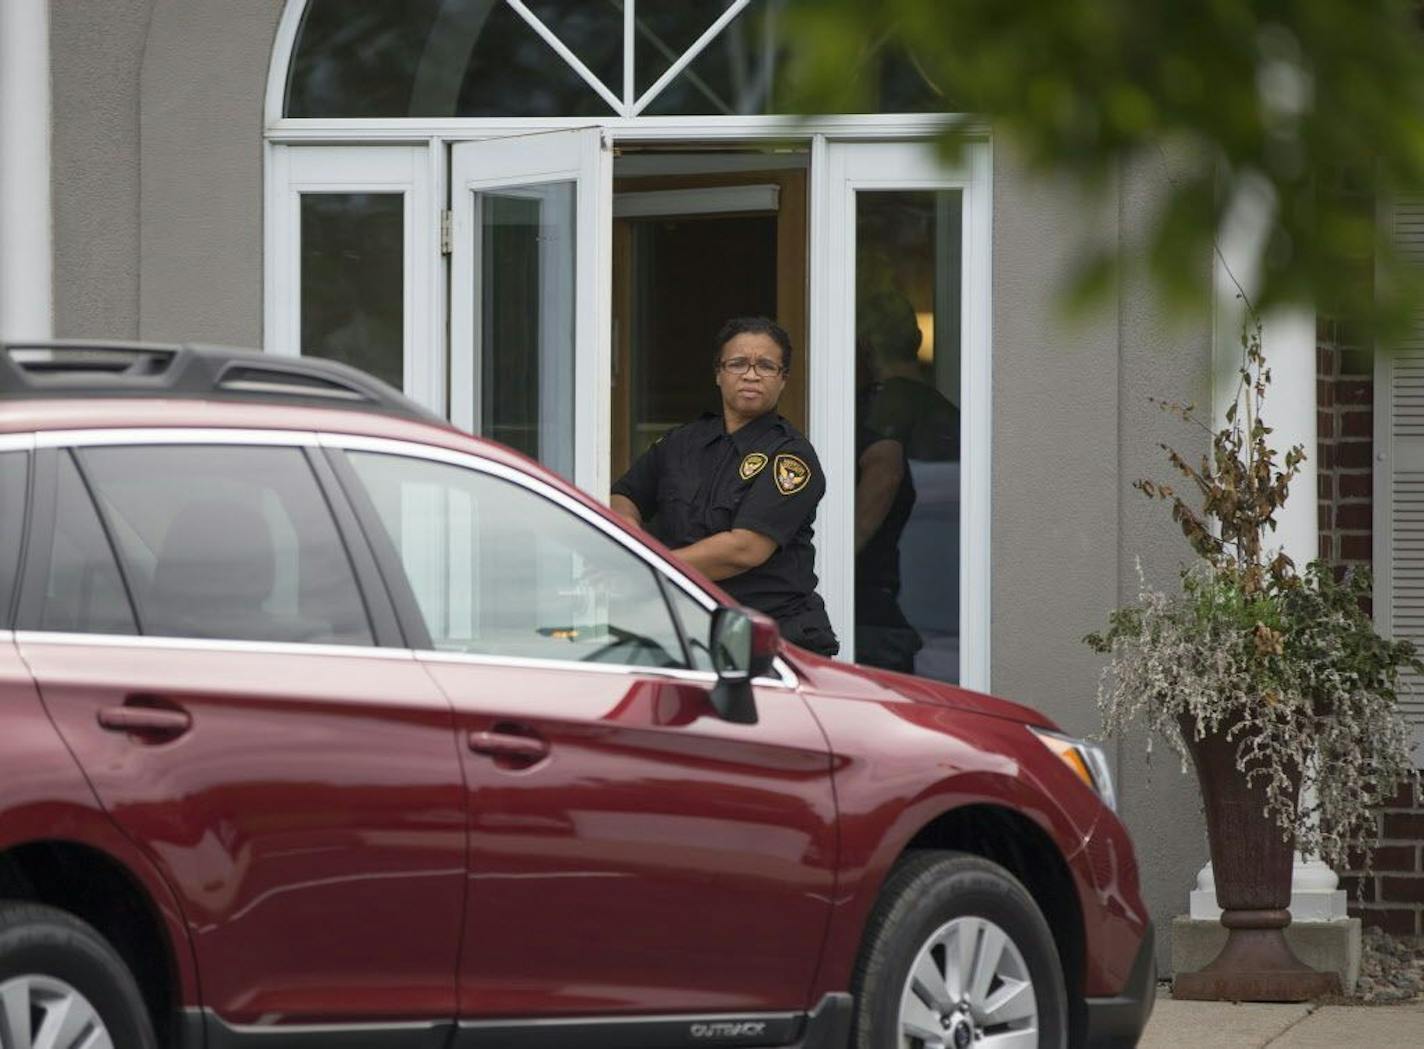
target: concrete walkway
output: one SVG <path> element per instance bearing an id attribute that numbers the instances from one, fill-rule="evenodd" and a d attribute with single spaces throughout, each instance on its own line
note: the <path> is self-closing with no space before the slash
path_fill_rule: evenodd
<path id="1" fill-rule="evenodd" d="M 1384 1006 L 1328 1006 L 1206 1003 L 1177 1001 L 1160 996 L 1138 1049 L 1340 1049 L 1424 1049 L 1424 1002 Z"/>

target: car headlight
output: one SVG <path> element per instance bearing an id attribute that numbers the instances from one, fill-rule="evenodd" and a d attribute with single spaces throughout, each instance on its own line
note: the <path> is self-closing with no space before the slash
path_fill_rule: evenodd
<path id="1" fill-rule="evenodd" d="M 1111 771 L 1105 751 L 1097 744 L 1028 725 L 1029 730 L 1051 751 L 1059 757 L 1089 788 L 1095 791 L 1109 808 L 1116 812 L 1116 796 Z"/>

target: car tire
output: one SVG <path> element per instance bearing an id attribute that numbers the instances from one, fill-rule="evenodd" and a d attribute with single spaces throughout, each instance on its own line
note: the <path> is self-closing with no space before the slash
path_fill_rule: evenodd
<path id="1" fill-rule="evenodd" d="M 54 1044 L 57 1049 L 69 1049 L 81 1045 L 107 1046 L 111 1049 L 157 1049 L 153 1026 L 136 981 L 114 948 L 88 924 L 56 908 L 24 902 L 0 902 L 0 1046 L 28 1049 L 40 1033 L 64 1033 Z M 101 1028 L 106 1037 L 92 1038 L 95 1031 Z"/>
<path id="2" fill-rule="evenodd" d="M 946 851 L 918 851 L 910 854 L 891 871 L 869 921 L 854 978 L 855 1009 L 853 1049 L 990 1049 L 997 1044 L 1044 1049 L 1063 1049 L 1067 1042 L 1067 998 L 1061 964 L 1050 928 L 1030 894 L 1007 870 L 978 856 Z"/>

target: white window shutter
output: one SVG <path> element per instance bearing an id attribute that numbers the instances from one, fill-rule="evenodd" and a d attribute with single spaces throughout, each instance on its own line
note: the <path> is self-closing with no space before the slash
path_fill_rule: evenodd
<path id="1" fill-rule="evenodd" d="M 1400 343 L 1376 353 L 1374 400 L 1373 555 L 1375 584 L 1374 603 L 1376 625 L 1384 635 L 1412 641 L 1424 653 L 1424 307 L 1416 307 L 1411 329 Z M 1379 215 L 1389 228 L 1396 247 L 1405 259 L 1424 268 L 1424 197 L 1404 197 L 1381 206 Z M 1424 679 L 1411 673 L 1408 682 L 1411 689 L 1400 702 L 1415 727 L 1415 764 L 1424 764 Z"/>

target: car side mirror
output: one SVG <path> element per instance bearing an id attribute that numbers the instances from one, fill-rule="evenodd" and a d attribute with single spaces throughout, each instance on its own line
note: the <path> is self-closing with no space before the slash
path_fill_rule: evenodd
<path id="1" fill-rule="evenodd" d="M 758 718 L 751 681 L 769 671 L 780 648 L 779 627 L 769 616 L 748 609 L 727 607 L 719 610 L 712 621 L 710 644 L 713 667 L 719 678 L 710 698 L 719 716 L 731 723 L 755 724 Z"/>

